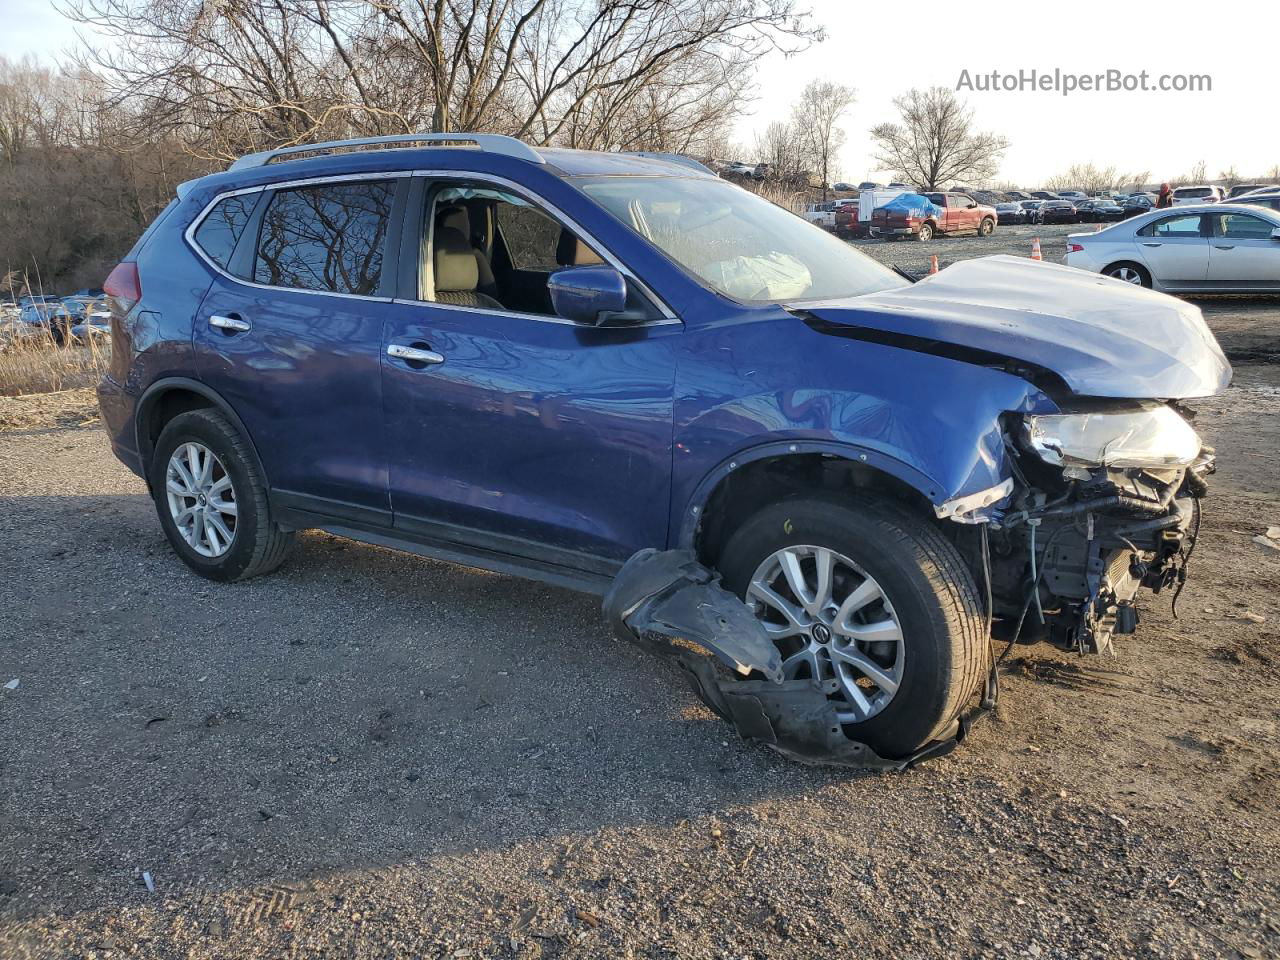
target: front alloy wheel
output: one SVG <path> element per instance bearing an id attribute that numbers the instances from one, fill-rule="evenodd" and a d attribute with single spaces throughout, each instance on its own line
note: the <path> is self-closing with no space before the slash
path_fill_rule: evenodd
<path id="1" fill-rule="evenodd" d="M 783 669 L 786 679 L 837 680 L 836 713 L 840 723 L 860 723 L 883 711 L 900 687 L 904 661 L 901 624 L 880 584 L 849 558 L 826 547 L 803 544 L 778 550 L 760 563 L 748 587 L 748 602 L 783 655 Z"/>
<path id="2" fill-rule="evenodd" d="M 781 653 L 786 680 L 816 682 L 825 695 L 836 722 L 850 739 L 863 743 L 883 757 L 904 757 L 951 732 L 966 702 L 979 689 L 990 661 L 981 602 L 964 558 L 931 520 L 900 504 L 872 495 L 816 493 L 771 503 L 740 523 L 721 548 L 717 562 L 725 587 L 747 602 Z"/>
<path id="3" fill-rule="evenodd" d="M 195 552 L 204 557 L 213 558 L 219 557 L 230 549 L 235 538 L 238 510 L 233 482 L 220 460 L 203 444 L 192 441 L 181 444 L 170 456 L 166 471 L 166 497 L 172 519 L 180 535 Z"/>

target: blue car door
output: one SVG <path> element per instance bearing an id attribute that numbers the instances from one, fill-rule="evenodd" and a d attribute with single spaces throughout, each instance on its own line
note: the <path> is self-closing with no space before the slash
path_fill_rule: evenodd
<path id="1" fill-rule="evenodd" d="M 670 491 L 675 343 L 684 330 L 679 321 L 644 302 L 641 318 L 595 328 L 564 320 L 552 312 L 546 283 L 551 271 L 601 260 L 569 225 L 536 202 L 504 189 L 475 183 L 422 183 L 406 214 L 406 258 L 423 264 L 419 297 L 400 301 L 385 331 L 383 375 L 390 490 L 396 526 L 406 532 L 606 573 L 638 548 L 666 544 Z"/>
<path id="2" fill-rule="evenodd" d="M 408 181 L 375 176 L 367 180 L 326 181 L 228 197 L 212 208 L 192 233 L 192 240 L 218 272 L 194 322 L 194 342 L 199 376 L 232 406 L 248 428 L 279 505 L 381 525 L 390 525 L 382 415 L 381 334 L 393 308 L 389 292 L 399 240 L 398 220 Z"/>

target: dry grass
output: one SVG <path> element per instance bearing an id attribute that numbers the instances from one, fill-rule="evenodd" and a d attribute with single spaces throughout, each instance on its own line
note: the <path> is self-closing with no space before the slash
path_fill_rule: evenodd
<path id="1" fill-rule="evenodd" d="M 86 344 L 77 343 L 60 346 L 47 335 L 29 335 L 16 336 L 6 331 L 0 331 L 0 396 L 10 396 L 66 390 L 94 385 L 106 369 L 110 354 L 109 345 L 95 338 Z"/>

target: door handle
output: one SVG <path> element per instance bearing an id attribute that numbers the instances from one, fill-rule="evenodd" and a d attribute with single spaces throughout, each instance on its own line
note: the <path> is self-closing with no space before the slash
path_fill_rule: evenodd
<path id="1" fill-rule="evenodd" d="M 1149 247 L 1158 247 L 1162 246 L 1162 243 L 1158 242 L 1143 242 L 1142 246 Z"/>
<path id="2" fill-rule="evenodd" d="M 208 322 L 211 327 L 231 332 L 247 332 L 252 328 L 250 323 L 237 317 L 222 315 L 210 315 Z"/>
<path id="3" fill-rule="evenodd" d="M 411 365 L 419 365 L 419 369 L 426 366 L 439 364 L 443 363 L 445 359 L 443 355 L 427 348 L 401 344 L 389 344 L 386 349 L 387 356 L 404 360 Z"/>
<path id="4" fill-rule="evenodd" d="M 1215 248 L 1221 250 L 1230 250 L 1235 248 L 1235 245 L 1220 245 L 1214 244 Z"/>

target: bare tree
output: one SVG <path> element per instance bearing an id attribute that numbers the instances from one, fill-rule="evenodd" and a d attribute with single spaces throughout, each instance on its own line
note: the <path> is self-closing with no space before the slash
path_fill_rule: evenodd
<path id="1" fill-rule="evenodd" d="M 1206 183 L 1208 176 L 1206 161 L 1202 160 L 1195 164 L 1189 172 L 1169 180 L 1170 185 L 1174 187 L 1189 185 L 1197 185 Z"/>
<path id="2" fill-rule="evenodd" d="M 396 132 L 489 130 L 545 143 L 597 146 L 653 137 L 677 142 L 731 113 L 748 91 L 741 69 L 770 49 L 800 50 L 821 33 L 794 9 L 795 0 L 222 0 L 65 0 L 68 15 L 107 37 L 104 47 L 86 50 L 82 60 L 108 79 L 114 103 L 124 104 L 152 130 L 178 131 L 205 156 L 226 160 L 252 148 L 346 135 Z"/>
<path id="3" fill-rule="evenodd" d="M 755 138 L 755 150 L 757 162 L 768 164 L 768 179 L 792 181 L 797 178 L 806 165 L 805 144 L 794 122 L 773 121 Z"/>
<path id="4" fill-rule="evenodd" d="M 1103 168 L 1096 167 L 1091 163 L 1071 165 L 1065 173 L 1047 179 L 1044 183 L 1044 187 L 1049 190 L 1072 188 L 1088 192 L 1099 192 L 1105 190 L 1114 190 L 1126 185 L 1133 184 L 1141 185 L 1150 176 L 1149 171 L 1130 173 L 1122 173 L 1114 165 Z"/>
<path id="5" fill-rule="evenodd" d="M 1234 164 L 1226 169 L 1220 172 L 1219 177 L 1223 182 L 1226 187 L 1231 188 L 1244 181 Z"/>
<path id="6" fill-rule="evenodd" d="M 807 84 L 793 110 L 793 122 L 808 159 L 815 164 L 822 181 L 823 199 L 826 199 L 834 159 L 845 142 L 845 132 L 837 125 L 855 99 L 854 89 L 831 81 L 815 80 Z"/>
<path id="7" fill-rule="evenodd" d="M 954 181 L 983 181 L 994 177 L 1008 142 L 1003 136 L 973 130 L 972 113 L 950 88 L 938 86 L 923 90 L 913 89 L 893 101 L 901 116 L 900 123 L 883 123 L 871 129 L 870 134 L 876 148 L 875 161 L 907 182 L 932 190 Z"/>

